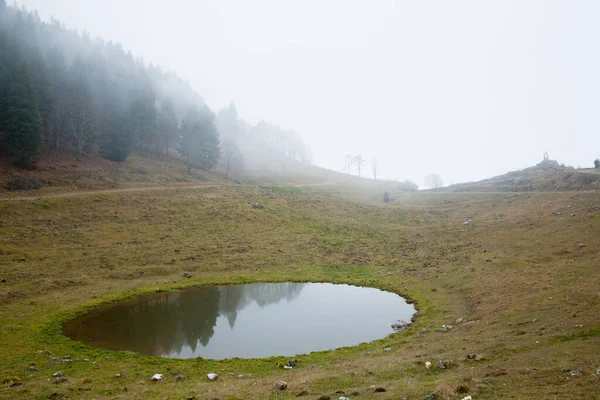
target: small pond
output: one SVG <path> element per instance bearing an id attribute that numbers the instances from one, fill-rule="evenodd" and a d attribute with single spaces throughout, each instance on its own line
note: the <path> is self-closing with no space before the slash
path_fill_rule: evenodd
<path id="1" fill-rule="evenodd" d="M 259 358 L 273 356 L 290 356 L 354 345 L 383 338 L 394 332 L 390 326 L 398 320 L 410 321 L 416 309 L 397 294 L 370 288 L 322 283 L 255 283 L 240 285 L 206 286 L 172 292 L 157 293 L 118 302 L 97 308 L 67 323 L 64 327 L 65 335 L 97 348 L 134 351 L 142 354 L 176 358 L 192 358 L 221 359 L 237 357 L 244 358 Z"/>

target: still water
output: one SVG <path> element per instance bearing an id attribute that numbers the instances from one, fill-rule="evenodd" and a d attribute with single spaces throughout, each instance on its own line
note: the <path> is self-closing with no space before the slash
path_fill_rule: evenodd
<path id="1" fill-rule="evenodd" d="M 244 358 L 256 358 L 274 356 L 290 356 L 354 345 L 379 339 L 393 333 L 391 325 L 400 319 L 408 321 L 416 310 L 397 294 L 370 288 L 322 283 L 256 283 L 241 285 L 208 286 L 173 292 L 159 293 L 122 301 L 98 308 L 67 323 L 64 328 L 65 335 L 97 348 L 134 351 L 142 354 L 176 358 L 202 357 L 207 359 Z"/>

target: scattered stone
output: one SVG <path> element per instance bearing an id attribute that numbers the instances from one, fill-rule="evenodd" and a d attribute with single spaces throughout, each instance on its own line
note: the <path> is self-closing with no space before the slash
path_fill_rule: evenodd
<path id="1" fill-rule="evenodd" d="M 503 219 L 504 215 L 503 213 L 496 213 L 498 214 L 494 214 L 494 218 L 497 219 Z"/>
<path id="2" fill-rule="evenodd" d="M 407 322 L 402 320 L 398 320 L 397 322 L 391 325 L 392 329 L 396 331 L 400 331 L 405 329 L 409 327 L 410 323 Z"/>
<path id="3" fill-rule="evenodd" d="M 445 369 L 450 368 L 452 364 L 450 360 L 440 360 L 438 364 L 438 368 L 441 369 Z"/>
<path id="4" fill-rule="evenodd" d="M 286 365 L 282 368 L 287 369 L 293 369 L 293 367 L 288 365 Z"/>
<path id="5" fill-rule="evenodd" d="M 598 375 L 600 375 L 600 365 L 597 369 L 595 374 Z"/>
<path id="6" fill-rule="evenodd" d="M 305 390 L 304 390 L 300 392 L 295 396 L 297 397 L 301 397 L 310 395 L 309 394 L 309 392 Z"/>
<path id="7" fill-rule="evenodd" d="M 284 390 L 286 389 L 288 385 L 285 381 L 279 380 L 275 383 L 275 388 L 279 390 Z"/>
<path id="8" fill-rule="evenodd" d="M 252 204 L 252 207 L 255 208 L 260 209 L 264 208 L 264 205 L 262 203 L 258 203 L 256 202 Z"/>
<path id="9" fill-rule="evenodd" d="M 472 360 L 479 361 L 484 360 L 484 357 L 478 354 L 467 354 L 466 357 L 467 359 Z"/>
<path id="10" fill-rule="evenodd" d="M 190 272 L 184 272 L 183 276 L 186 278 L 191 278 L 192 276 Z"/>
<path id="11" fill-rule="evenodd" d="M 391 347 L 387 347 L 382 350 L 386 351 L 392 351 L 392 348 Z"/>
<path id="12" fill-rule="evenodd" d="M 582 376 L 583 374 L 578 370 L 572 370 L 568 372 L 571 374 L 569 375 L 574 376 Z"/>
<path id="13" fill-rule="evenodd" d="M 160 382 L 162 380 L 163 376 L 162 374 L 154 374 L 151 379 L 152 381 L 156 382 Z"/>
<path id="14" fill-rule="evenodd" d="M 133 168 L 132 170 L 132 174 L 142 175 L 146 175 L 147 173 L 144 169 L 140 168 Z"/>
<path id="15" fill-rule="evenodd" d="M 54 377 L 61 377 L 63 376 L 63 372 L 62 371 L 58 371 L 54 373 L 53 376 Z"/>
<path id="16" fill-rule="evenodd" d="M 68 379 L 65 377 L 58 377 L 55 379 L 55 383 L 59 384 L 60 383 L 66 382 Z"/>
<path id="17" fill-rule="evenodd" d="M 462 398 L 464 399 L 461 400 L 472 400 L 472 396 L 469 395 Z"/>
<path id="18" fill-rule="evenodd" d="M 292 367 L 292 368 L 296 366 L 296 360 L 288 360 L 286 364 L 287 366 Z"/>
<path id="19" fill-rule="evenodd" d="M 436 288 L 432 288 L 431 290 L 432 292 L 436 292 L 439 290 Z"/>
<path id="20" fill-rule="evenodd" d="M 117 375 L 116 373 L 114 377 L 116 378 L 120 378 L 121 376 L 120 372 L 119 374 L 118 372 Z"/>
<path id="21" fill-rule="evenodd" d="M 463 223 L 464 227 L 465 226 L 469 225 L 471 221 L 469 220 L 465 221 Z"/>
<path id="22" fill-rule="evenodd" d="M 490 258 L 486 258 L 485 261 L 487 262 L 491 262 L 494 261 Z"/>
<path id="23" fill-rule="evenodd" d="M 219 375 L 215 373 L 209 373 L 208 375 L 207 373 L 207 378 L 212 381 L 216 381 L 219 377 Z"/>
<path id="24" fill-rule="evenodd" d="M 349 400 L 347 397 L 343 396 L 342 396 L 337 400 Z"/>
<path id="25" fill-rule="evenodd" d="M 31 371 L 38 371 L 38 368 L 34 365 L 33 364 L 31 365 L 27 368 Z"/>
<path id="26" fill-rule="evenodd" d="M 377 393 L 382 393 L 388 391 L 384 388 L 382 387 L 379 387 L 375 388 L 374 392 Z"/>
<path id="27" fill-rule="evenodd" d="M 440 398 L 437 392 L 431 392 L 429 395 L 425 396 L 423 400 L 436 400 Z"/>
<path id="28" fill-rule="evenodd" d="M 570 216 L 573 217 L 575 216 L 575 213 L 570 213 Z"/>
<path id="29" fill-rule="evenodd" d="M 558 211 L 553 211 L 552 214 L 554 216 L 561 216 L 563 215 L 562 212 Z"/>
<path id="30" fill-rule="evenodd" d="M 181 381 L 185 380 L 185 376 L 183 374 L 179 374 L 175 377 L 176 381 Z"/>
<path id="31" fill-rule="evenodd" d="M 450 325 L 442 325 L 442 327 L 437 329 L 437 331 L 445 333 L 452 329 L 454 327 Z"/>
<path id="32" fill-rule="evenodd" d="M 430 369 L 432 364 L 432 363 L 428 361 L 424 363 L 426 364 L 425 365 L 426 369 Z"/>
<path id="33" fill-rule="evenodd" d="M 457 318 L 454 323 L 456 324 L 454 325 L 457 325 L 463 322 L 464 318 L 462 315 L 461 317 Z"/>

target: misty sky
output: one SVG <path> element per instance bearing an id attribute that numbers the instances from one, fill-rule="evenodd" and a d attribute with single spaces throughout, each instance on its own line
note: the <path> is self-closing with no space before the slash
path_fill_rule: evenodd
<path id="1" fill-rule="evenodd" d="M 421 186 L 426 173 L 438 172 L 446 183 L 481 179 L 538 163 L 547 149 L 551 157 L 572 166 L 591 167 L 593 159 L 600 156 L 600 57 L 596 46 L 600 31 L 600 0 L 471 0 L 436 1 L 262 0 L 18 0 L 29 9 L 37 9 L 44 20 L 54 16 L 64 21 L 68 28 L 86 29 L 93 35 L 122 43 L 126 49 L 186 79 L 215 111 L 234 100 L 241 117 L 254 124 L 261 118 L 300 133 L 313 150 L 316 164 L 339 171 L 344 154 L 362 154 L 368 161 L 375 155 L 380 161 L 381 177 L 411 179 Z"/>

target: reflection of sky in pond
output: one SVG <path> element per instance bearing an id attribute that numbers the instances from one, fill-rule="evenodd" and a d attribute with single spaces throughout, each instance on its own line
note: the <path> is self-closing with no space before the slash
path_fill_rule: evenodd
<path id="1" fill-rule="evenodd" d="M 135 351 L 139 353 L 182 358 L 202 357 L 210 359 L 264 357 L 275 355 L 293 355 L 354 345 L 384 337 L 392 332 L 390 325 L 399 319 L 409 320 L 415 310 L 398 295 L 376 289 L 344 285 L 289 283 L 254 283 L 256 284 L 202 287 L 171 293 L 162 293 L 119 302 L 93 311 L 67 324 L 64 329 L 67 335 L 96 347 Z"/>

